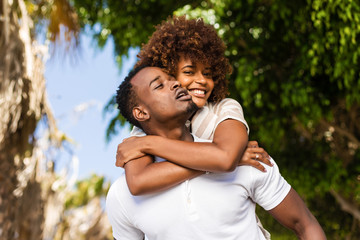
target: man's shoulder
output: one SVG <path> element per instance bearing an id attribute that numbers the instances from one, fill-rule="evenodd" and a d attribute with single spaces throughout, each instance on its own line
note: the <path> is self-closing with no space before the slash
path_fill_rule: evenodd
<path id="1" fill-rule="evenodd" d="M 267 172 L 263 172 L 251 166 L 247 165 L 242 165 L 237 167 L 235 171 L 238 176 L 246 179 L 247 184 L 254 186 L 258 185 L 271 180 L 272 178 L 277 177 L 281 177 L 281 175 L 278 167 L 276 163 L 273 159 L 269 159 L 273 165 L 272 167 L 260 162 L 265 168 Z"/>
<path id="2" fill-rule="evenodd" d="M 270 177 L 273 175 L 281 175 L 278 167 L 274 159 L 271 158 L 270 161 L 273 165 L 274 166 L 270 166 L 264 163 L 260 162 L 265 168 L 266 172 L 263 172 L 251 166 L 245 165 L 240 166 L 237 168 L 243 169 L 241 168 L 247 169 L 243 171 L 246 171 L 250 172 L 254 180 L 257 179 L 265 179 Z"/>
<path id="3" fill-rule="evenodd" d="M 116 181 L 112 183 L 107 194 L 106 199 L 106 211 L 109 216 L 112 216 L 120 213 L 124 211 L 125 211 L 125 207 L 122 205 L 127 201 L 123 201 L 127 198 L 125 197 L 130 195 L 127 185 L 125 176 L 123 173 Z"/>
<path id="4" fill-rule="evenodd" d="M 107 197 L 108 198 L 116 197 L 119 193 L 128 189 L 126 180 L 125 175 L 126 174 L 121 174 L 120 177 L 115 180 L 111 185 L 108 192 Z"/>

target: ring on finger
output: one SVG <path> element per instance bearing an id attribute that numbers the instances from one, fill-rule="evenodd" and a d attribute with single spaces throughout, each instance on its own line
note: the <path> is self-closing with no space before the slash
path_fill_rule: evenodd
<path id="1" fill-rule="evenodd" d="M 257 155 L 256 153 L 255 159 L 257 160 L 259 157 L 258 153 Z"/>

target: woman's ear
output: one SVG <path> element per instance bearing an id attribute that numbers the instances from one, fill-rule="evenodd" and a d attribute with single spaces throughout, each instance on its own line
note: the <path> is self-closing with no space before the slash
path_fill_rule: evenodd
<path id="1" fill-rule="evenodd" d="M 148 120 L 150 118 L 150 114 L 148 113 L 147 109 L 141 106 L 136 106 L 138 107 L 134 107 L 132 113 L 135 119 L 140 122 Z"/>

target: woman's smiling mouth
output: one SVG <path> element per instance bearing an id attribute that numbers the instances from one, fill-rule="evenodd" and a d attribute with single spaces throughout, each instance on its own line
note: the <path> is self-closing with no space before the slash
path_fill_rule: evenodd
<path id="1" fill-rule="evenodd" d="M 206 92 L 205 90 L 197 89 L 191 89 L 190 91 L 189 89 L 190 94 L 196 97 L 201 97 L 201 98 L 205 97 L 206 93 Z"/>

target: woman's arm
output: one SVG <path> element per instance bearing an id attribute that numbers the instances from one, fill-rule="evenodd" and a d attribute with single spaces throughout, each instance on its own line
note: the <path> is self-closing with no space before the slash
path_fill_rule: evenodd
<path id="1" fill-rule="evenodd" d="M 180 166 L 169 162 L 163 162 L 153 163 L 153 158 L 147 155 L 140 158 L 135 161 L 130 161 L 124 166 L 125 170 L 126 179 L 130 192 L 134 195 L 141 195 L 165 190 L 187 180 L 203 174 L 203 172 L 189 169 Z"/>
<path id="2" fill-rule="evenodd" d="M 205 172 L 190 169 L 168 162 L 153 163 L 152 157 L 145 155 L 133 161 L 131 161 L 124 165 L 127 182 L 130 192 L 134 195 L 140 195 L 158 192 L 168 189 L 184 181 L 199 176 Z M 258 160 L 253 160 L 255 154 L 259 154 L 259 158 L 267 159 L 268 155 L 264 149 L 258 147 L 258 143 L 255 141 L 250 141 L 239 165 L 251 165 L 260 170 L 265 171 L 264 166 L 260 164 Z"/>
<path id="3" fill-rule="evenodd" d="M 140 149 L 143 154 L 155 155 L 163 158 L 169 161 L 188 168 L 204 171 L 219 172 L 224 172 L 233 171 L 237 165 L 247 145 L 248 137 L 244 124 L 239 121 L 231 119 L 229 119 L 220 123 L 215 130 L 213 141 L 212 143 L 206 142 L 187 142 L 176 140 L 167 139 L 159 136 L 147 136 L 139 138 L 132 138 L 118 145 L 118 154 L 117 159 L 123 159 L 124 163 L 136 158 L 136 149 Z"/>
<path id="4" fill-rule="evenodd" d="M 169 162 L 154 163 L 151 156 L 140 154 L 143 156 L 133 161 L 129 161 L 125 166 L 125 170 L 127 181 L 130 191 L 134 195 L 141 195 L 165 190 L 174 186 L 188 179 L 201 175 L 204 172 L 189 169 Z M 245 153 L 242 158 L 240 165 L 250 165 L 260 170 L 264 171 L 266 169 L 258 161 L 254 159 L 257 153 L 262 162 L 266 160 L 271 164 L 267 159 L 268 155 L 264 149 L 258 147 L 257 141 L 250 141 Z M 135 146 L 142 146 L 142 143 L 138 143 L 140 139 L 146 139 L 142 137 L 140 138 L 134 138 L 124 141 L 127 143 L 135 144 Z M 196 148 L 204 143 L 191 143 L 191 145 L 195 145 Z M 117 158 L 120 158 L 118 154 L 122 151 L 118 151 Z M 197 159 L 190 157 L 194 162 Z M 179 141 L 180 145 L 181 144 L 186 142 Z M 170 148 L 165 150 L 171 152 Z M 201 156 L 202 153 L 195 153 Z M 153 138 L 149 138 L 150 142 Z M 213 143 L 205 143 L 208 145 Z M 120 146 L 118 150 L 122 150 Z M 164 138 L 164 140 L 170 140 L 165 138 Z M 224 131 L 219 133 L 225 133 Z M 198 149 L 194 150 L 198 152 Z"/>

